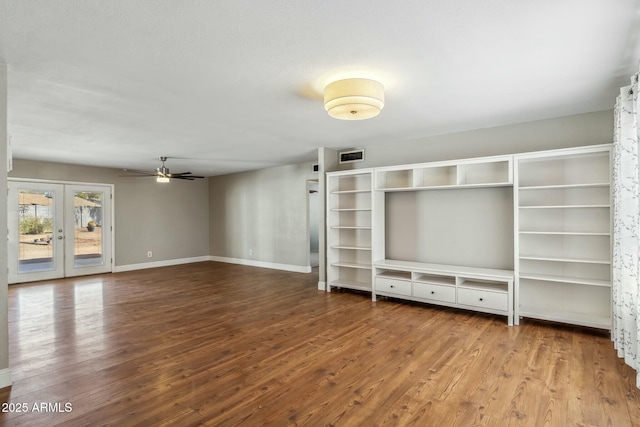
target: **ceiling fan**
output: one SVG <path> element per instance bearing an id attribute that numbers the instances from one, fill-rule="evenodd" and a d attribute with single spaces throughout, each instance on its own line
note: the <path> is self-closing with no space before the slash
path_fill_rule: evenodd
<path id="1" fill-rule="evenodd" d="M 170 173 L 170 169 L 165 166 L 165 163 L 168 157 L 159 157 L 160 161 L 162 162 L 162 166 L 154 170 L 156 171 L 144 171 L 129 169 L 124 169 L 124 171 L 132 173 L 132 175 L 120 175 L 123 177 L 156 177 L 158 182 L 168 182 L 172 179 L 176 179 L 191 180 L 197 179 L 204 178 L 204 176 L 200 176 L 194 175 L 190 172 Z"/>

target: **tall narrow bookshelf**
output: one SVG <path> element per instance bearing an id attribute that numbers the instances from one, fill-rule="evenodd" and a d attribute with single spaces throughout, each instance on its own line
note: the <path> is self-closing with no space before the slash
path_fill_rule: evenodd
<path id="1" fill-rule="evenodd" d="M 372 231 L 372 172 L 368 169 L 334 172 L 327 173 L 327 292 L 334 288 L 344 288 L 372 292 L 372 245 L 371 241 Z"/>
<path id="2" fill-rule="evenodd" d="M 610 183 L 610 147 L 595 147 L 529 154 L 516 157 L 515 237 L 516 265 L 516 323 L 519 316 L 607 329 L 611 329 L 611 206 Z"/>

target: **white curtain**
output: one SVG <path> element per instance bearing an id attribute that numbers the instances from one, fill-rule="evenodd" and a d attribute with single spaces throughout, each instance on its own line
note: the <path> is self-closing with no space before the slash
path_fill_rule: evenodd
<path id="1" fill-rule="evenodd" d="M 640 373 L 640 277 L 639 273 L 640 235 L 640 196 L 638 134 L 640 123 L 640 106 L 638 94 L 638 73 L 631 77 L 631 85 L 621 88 L 620 94 L 617 98 L 615 108 L 612 191 L 613 201 L 613 218 L 612 303 L 613 324 L 612 338 L 619 357 L 623 358 L 628 365 Z M 640 388 L 640 374 L 636 375 L 636 385 Z"/>

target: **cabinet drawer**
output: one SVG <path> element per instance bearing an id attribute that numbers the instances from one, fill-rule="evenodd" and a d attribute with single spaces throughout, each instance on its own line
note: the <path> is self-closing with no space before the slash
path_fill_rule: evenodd
<path id="1" fill-rule="evenodd" d="M 411 282 L 409 281 L 399 280 L 386 278 L 376 277 L 375 282 L 376 291 L 387 293 L 392 293 L 400 295 L 411 296 Z"/>
<path id="2" fill-rule="evenodd" d="M 450 303 L 455 303 L 455 286 L 446 286 L 430 284 L 426 283 L 414 282 L 413 296 L 421 298 Z"/>
<path id="3" fill-rule="evenodd" d="M 482 290 L 459 288 L 458 291 L 458 304 L 483 308 L 505 311 L 508 311 L 508 293 L 490 292 Z"/>

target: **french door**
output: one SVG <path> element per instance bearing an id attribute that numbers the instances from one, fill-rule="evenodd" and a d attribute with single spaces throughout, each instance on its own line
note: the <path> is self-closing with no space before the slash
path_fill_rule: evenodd
<path id="1" fill-rule="evenodd" d="M 65 184 L 42 182 L 9 181 L 8 208 L 8 252 L 9 283 L 15 283 L 101 273 L 112 272 L 111 240 L 112 230 L 111 223 L 111 186 L 95 185 Z"/>

